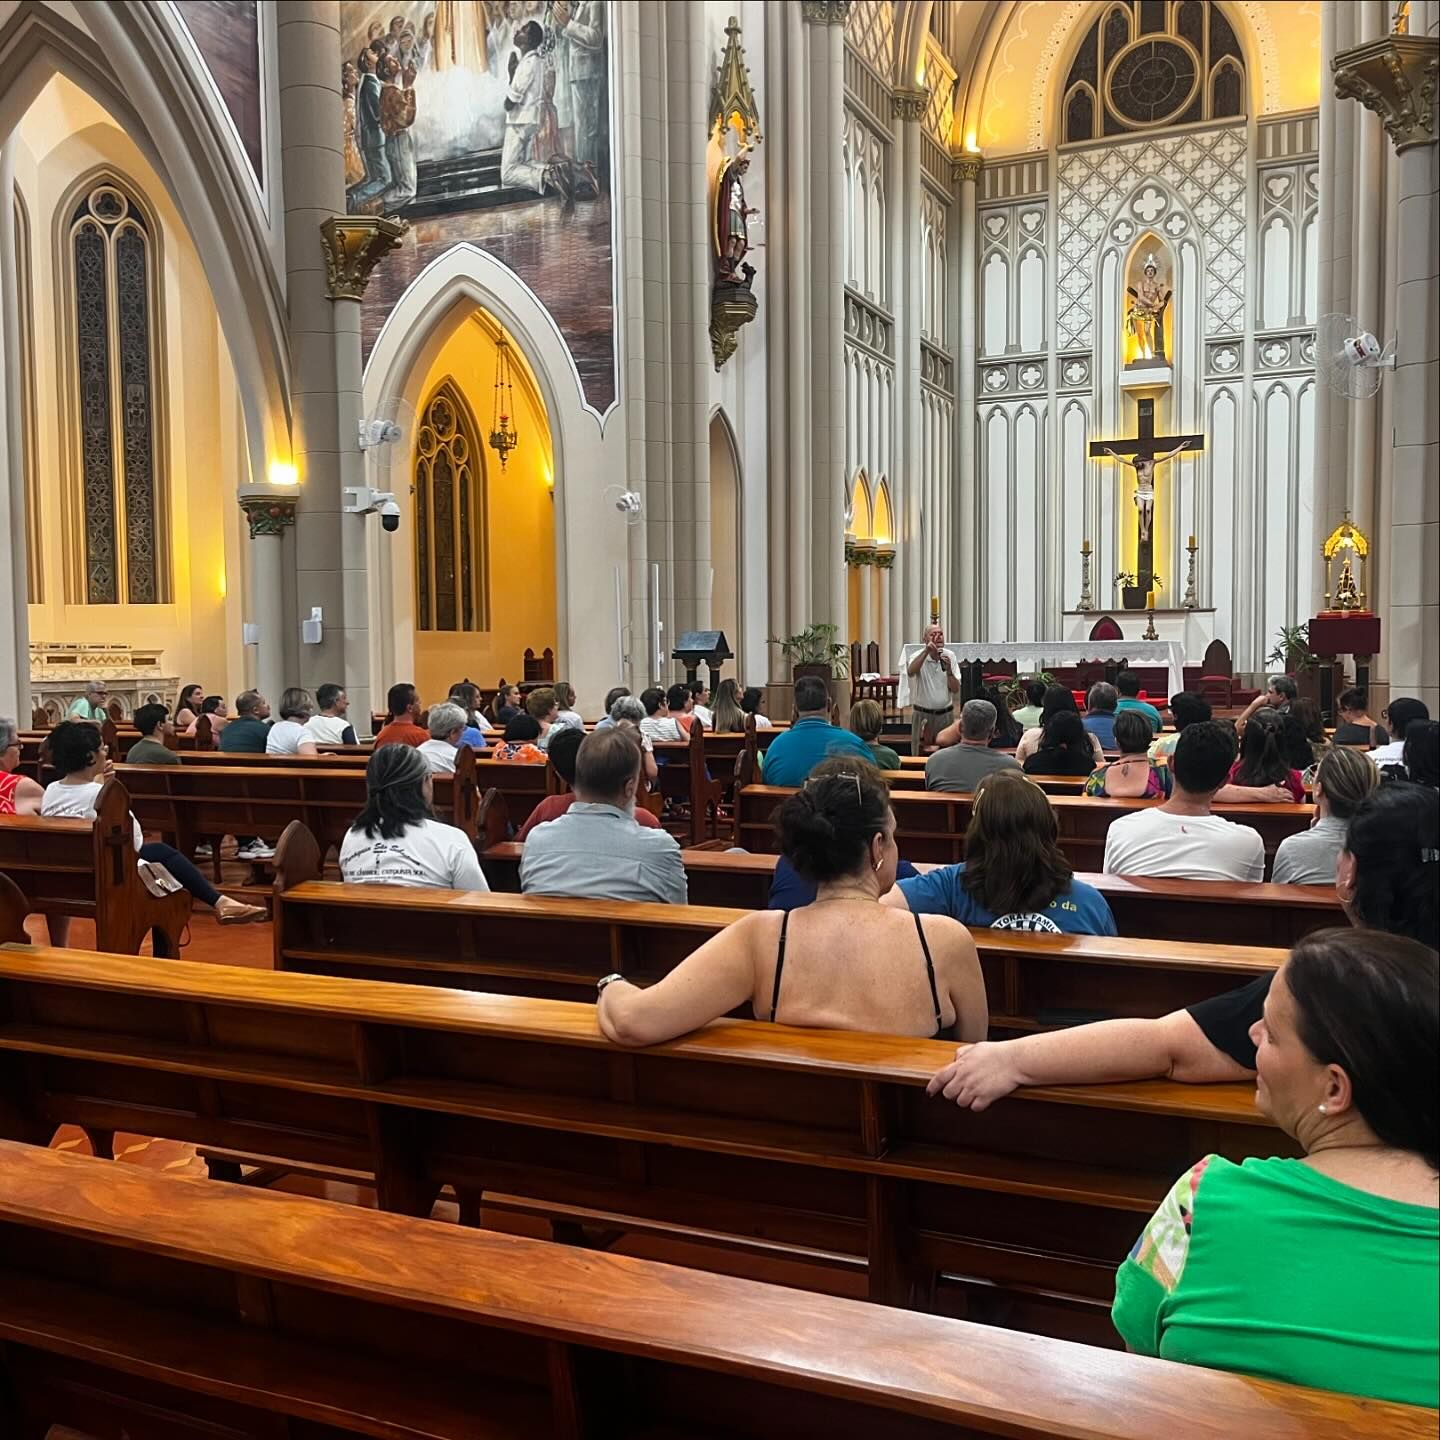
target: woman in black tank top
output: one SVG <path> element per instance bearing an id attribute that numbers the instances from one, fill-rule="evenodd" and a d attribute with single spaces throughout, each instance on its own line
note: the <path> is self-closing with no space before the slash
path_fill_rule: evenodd
<path id="1" fill-rule="evenodd" d="M 779 808 L 776 825 L 781 848 L 797 871 L 818 886 L 814 904 L 794 912 L 754 911 L 715 936 L 657 984 L 642 990 L 615 976 L 603 982 L 598 1014 L 601 1030 L 616 1043 L 641 1046 L 672 1039 L 714 1019 L 747 1009 L 761 1020 L 935 1038 L 984 1039 L 989 1013 L 975 947 L 964 927 L 948 917 L 910 915 L 877 902 L 893 883 L 897 856 L 887 787 L 872 765 L 849 755 L 817 765 L 804 787 Z"/>

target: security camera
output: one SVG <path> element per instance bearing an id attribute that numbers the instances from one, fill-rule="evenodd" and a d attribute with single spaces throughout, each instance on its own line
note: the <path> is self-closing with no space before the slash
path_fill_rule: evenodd
<path id="1" fill-rule="evenodd" d="M 382 526 L 389 533 L 397 532 L 400 526 L 401 510 L 392 496 L 380 504 L 378 508 Z"/>
<path id="2" fill-rule="evenodd" d="M 400 526 L 401 511 L 393 492 L 376 490 L 366 486 L 343 488 L 343 508 L 346 513 L 364 515 L 375 513 L 380 516 L 382 527 L 389 533 L 397 532 Z"/>

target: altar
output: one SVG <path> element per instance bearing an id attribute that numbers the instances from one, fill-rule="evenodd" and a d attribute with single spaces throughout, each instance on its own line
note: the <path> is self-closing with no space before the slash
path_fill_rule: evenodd
<path id="1" fill-rule="evenodd" d="M 163 652 L 111 644 L 75 645 L 36 642 L 30 646 L 30 666 L 32 715 L 23 719 L 32 720 L 35 712 L 44 711 L 47 724 L 58 723 L 67 714 L 70 704 L 85 693 L 87 681 L 105 680 L 112 704 L 118 701 L 122 716 L 128 719 L 141 704 L 160 703 L 173 707 L 180 680 L 163 672 Z"/>
<path id="2" fill-rule="evenodd" d="M 1124 661 L 1131 665 L 1164 666 L 1167 670 L 1170 695 L 1183 691 L 1184 647 L 1178 641 L 1133 639 L 1116 641 L 1075 640 L 1067 641 L 962 643 L 947 641 L 946 648 L 953 652 L 962 668 L 962 687 L 965 694 L 973 694 L 978 685 L 966 682 L 966 668 L 971 667 L 972 676 L 990 662 L 1015 662 L 1019 675 L 1089 662 L 1117 665 Z"/>

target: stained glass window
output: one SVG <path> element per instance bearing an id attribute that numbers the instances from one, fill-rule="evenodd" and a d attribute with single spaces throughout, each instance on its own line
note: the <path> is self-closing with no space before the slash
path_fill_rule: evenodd
<path id="1" fill-rule="evenodd" d="M 487 513 L 483 466 L 473 418 L 461 392 L 449 378 L 438 385 L 424 407 L 416 434 L 414 480 L 416 531 L 417 629 L 445 631 L 483 631 L 489 628 L 486 519 Z"/>
<path id="2" fill-rule="evenodd" d="M 73 306 L 79 435 L 83 561 L 81 593 L 87 604 L 158 604 L 169 600 L 168 553 L 155 459 L 156 401 L 154 312 L 155 284 L 153 242 L 144 213 L 114 181 L 94 185 L 71 216 L 70 244 L 73 267 Z"/>

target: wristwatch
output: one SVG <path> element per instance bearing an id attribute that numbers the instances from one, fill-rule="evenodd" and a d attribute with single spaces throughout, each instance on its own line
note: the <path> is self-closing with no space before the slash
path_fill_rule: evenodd
<path id="1" fill-rule="evenodd" d="M 625 977 L 618 972 L 613 972 L 599 979 L 597 983 L 597 992 L 602 994 L 609 985 L 613 982 L 623 980 Z"/>

